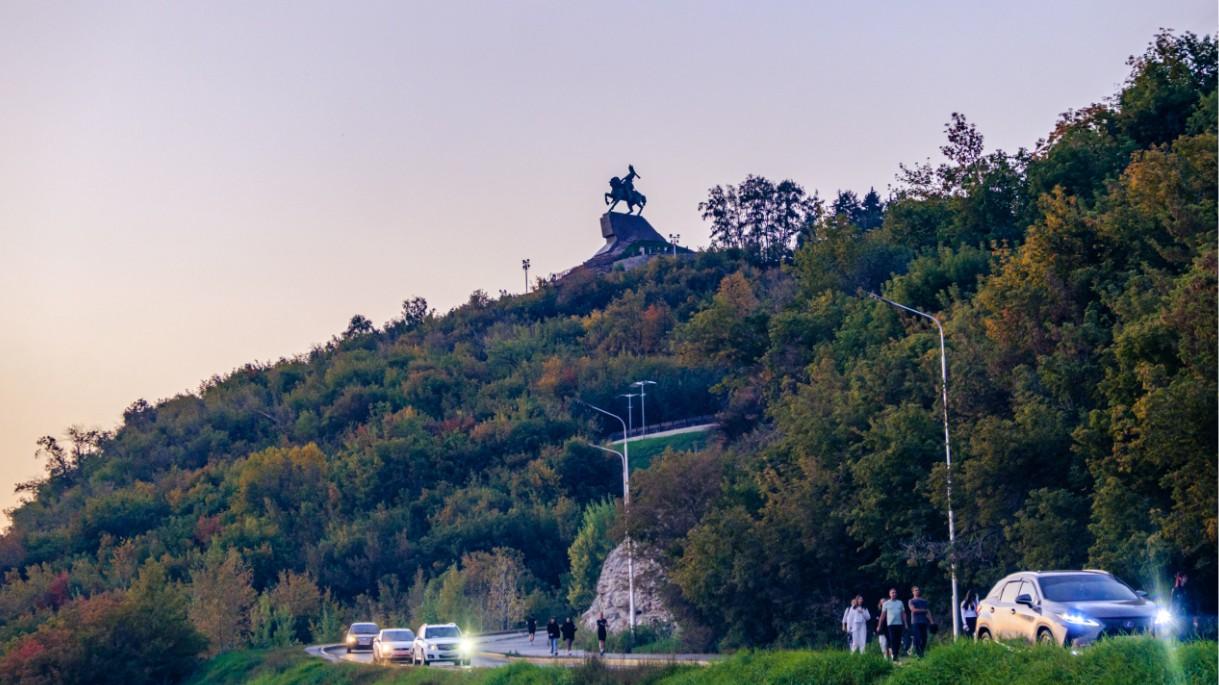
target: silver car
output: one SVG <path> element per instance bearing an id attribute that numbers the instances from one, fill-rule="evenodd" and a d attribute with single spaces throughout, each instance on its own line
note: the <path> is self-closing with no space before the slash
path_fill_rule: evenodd
<path id="1" fill-rule="evenodd" d="M 372 645 L 374 663 L 398 661 L 412 661 L 412 649 L 415 636 L 413 630 L 400 628 L 382 629 L 373 640 Z"/>
<path id="2" fill-rule="evenodd" d="M 1092 570 L 1077 571 L 1034 571 L 1013 573 L 998 582 L 978 607 L 976 634 L 978 640 L 1007 640 L 1016 639 L 1072 646 L 1085 645 L 1105 636 L 1140 633 L 1154 634 L 1171 628 L 1172 615 L 1147 598 L 1146 593 L 1137 592 L 1108 572 Z"/>

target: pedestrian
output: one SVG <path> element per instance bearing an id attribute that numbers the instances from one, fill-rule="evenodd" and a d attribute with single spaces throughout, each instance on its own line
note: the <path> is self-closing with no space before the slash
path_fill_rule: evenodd
<path id="1" fill-rule="evenodd" d="M 920 657 L 924 656 L 927 644 L 930 625 L 934 622 L 927 599 L 921 597 L 921 591 L 918 586 L 911 587 L 912 597 L 908 602 L 908 606 L 910 614 L 910 625 L 912 633 L 912 639 L 915 653 Z"/>
<path id="2" fill-rule="evenodd" d="M 528 635 L 528 639 L 531 646 L 534 643 L 537 626 L 537 620 L 531 615 L 527 617 L 526 624 Z"/>
<path id="3" fill-rule="evenodd" d="M 1187 586 L 1189 576 L 1183 571 L 1178 571 L 1174 578 L 1174 585 L 1171 591 L 1170 601 L 1171 611 L 1177 626 L 1178 637 L 1184 637 L 1188 635 L 1191 628 L 1195 634 L 1198 629 L 1198 619 L 1192 589 Z"/>
<path id="4" fill-rule="evenodd" d="M 906 624 L 904 603 L 899 600 L 896 588 L 890 588 L 889 593 L 889 599 L 882 604 L 881 612 L 878 618 L 878 631 L 882 629 L 886 631 L 891 659 L 895 662 L 899 661 L 902 648 L 902 641 L 904 629 Z"/>
<path id="5" fill-rule="evenodd" d="M 865 653 L 867 626 L 871 616 L 865 606 L 862 596 L 858 595 L 852 599 L 851 604 L 845 611 L 842 619 L 843 629 L 849 636 L 849 648 L 851 652 Z"/>
<path id="6" fill-rule="evenodd" d="M 968 590 L 966 593 L 965 598 L 961 603 L 960 607 L 962 622 L 968 635 L 974 635 L 976 627 L 978 602 L 977 597 L 974 591 Z"/>
<path id="7" fill-rule="evenodd" d="M 558 652 L 558 646 L 560 635 L 560 627 L 555 617 L 551 617 L 546 626 L 551 656 L 557 656 Z"/>
<path id="8" fill-rule="evenodd" d="M 878 621 L 877 632 L 877 640 L 883 657 L 889 658 L 890 654 L 886 630 Z M 886 599 L 882 597 L 878 600 L 877 609 L 877 613 L 878 619 L 883 610 Z"/>
<path id="9" fill-rule="evenodd" d="M 599 652 L 601 656 L 604 656 L 606 649 L 607 632 L 608 624 L 603 612 L 601 612 L 596 622 L 596 628 L 597 638 L 599 645 Z"/>
<path id="10" fill-rule="evenodd" d="M 576 630 L 576 626 L 571 617 L 568 617 L 561 627 L 561 631 L 563 639 L 566 643 L 566 647 L 568 652 L 568 656 L 572 656 L 572 651 Z"/>

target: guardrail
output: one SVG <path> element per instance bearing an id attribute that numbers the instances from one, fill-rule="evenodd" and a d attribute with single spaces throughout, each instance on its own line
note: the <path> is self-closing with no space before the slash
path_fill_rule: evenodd
<path id="1" fill-rule="evenodd" d="M 645 430 L 638 427 L 628 430 L 628 436 L 634 438 L 661 432 L 699 425 L 715 423 L 715 415 L 703 415 L 688 418 L 648 425 Z M 620 430 L 607 435 L 606 440 L 618 440 L 622 434 Z"/>

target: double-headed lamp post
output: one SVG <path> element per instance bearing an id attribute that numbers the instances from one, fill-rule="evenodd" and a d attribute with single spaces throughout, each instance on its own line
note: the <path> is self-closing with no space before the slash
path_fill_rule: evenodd
<path id="1" fill-rule="evenodd" d="M 641 436 L 646 434 L 646 385 L 656 385 L 656 381 L 646 380 L 641 380 L 630 384 L 633 386 L 638 386 L 640 390 L 639 395 L 641 399 Z"/>
<path id="2" fill-rule="evenodd" d="M 677 246 L 680 239 L 680 234 L 668 234 L 669 239 L 671 244 L 673 248 L 673 256 L 676 257 L 677 255 Z"/>
<path id="3" fill-rule="evenodd" d="M 525 292 L 527 293 L 529 290 L 529 285 L 528 272 L 531 266 L 531 259 L 523 259 L 521 263 L 524 272 L 525 284 Z"/>
<path id="4" fill-rule="evenodd" d="M 939 333 L 941 360 L 944 439 L 946 466 L 946 484 L 949 543 L 949 553 L 952 599 L 953 633 L 954 641 L 959 635 L 960 612 L 956 569 L 955 525 L 952 503 L 952 460 L 949 435 L 946 359 L 944 332 L 940 321 L 934 316 L 893 301 L 874 293 L 868 293 L 869 296 L 897 308 L 928 319 L 934 323 Z"/>
<path id="5" fill-rule="evenodd" d="M 626 540 L 628 560 L 628 598 L 629 626 L 633 636 L 635 629 L 635 615 L 633 569 L 633 548 L 630 536 L 629 513 L 630 505 L 629 466 L 629 438 L 627 425 L 620 416 L 580 400 L 580 403 L 596 411 L 616 419 L 622 424 L 624 437 L 623 442 L 623 451 L 621 452 L 590 443 L 592 447 L 618 455 L 622 461 L 623 473 L 623 492 L 624 510 L 627 526 Z"/>

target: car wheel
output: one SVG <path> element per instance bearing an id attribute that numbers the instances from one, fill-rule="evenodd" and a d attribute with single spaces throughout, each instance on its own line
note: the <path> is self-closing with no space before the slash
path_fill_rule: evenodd
<path id="1" fill-rule="evenodd" d="M 992 642 L 992 637 L 989 631 L 990 630 L 982 629 L 978 631 L 978 640 L 984 642 Z"/>
<path id="2" fill-rule="evenodd" d="M 1057 641 L 1050 630 L 1047 628 L 1041 628 L 1037 634 L 1037 643 L 1040 645 L 1058 645 Z"/>
<path id="3" fill-rule="evenodd" d="M 346 652 L 347 654 L 351 654 L 352 650 L 352 648 L 350 647 L 346 647 Z"/>

